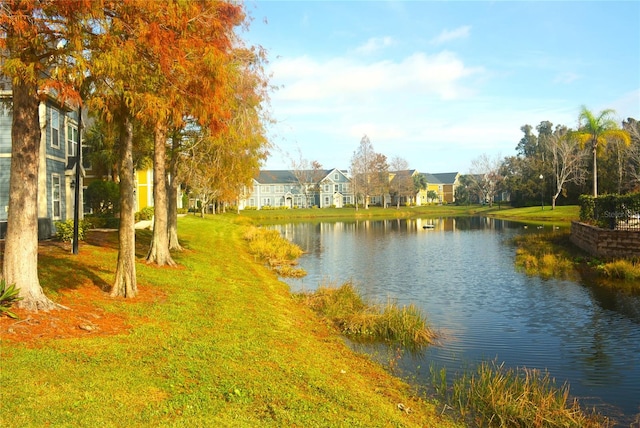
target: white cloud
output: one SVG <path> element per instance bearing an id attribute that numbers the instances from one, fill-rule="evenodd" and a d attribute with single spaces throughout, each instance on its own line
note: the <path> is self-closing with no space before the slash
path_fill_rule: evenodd
<path id="1" fill-rule="evenodd" d="M 388 37 L 377 37 L 371 38 L 364 44 L 355 49 L 357 53 L 366 55 L 374 53 L 381 50 L 394 44 L 393 38 L 386 36 Z"/>
<path id="2" fill-rule="evenodd" d="M 449 42 L 453 40 L 466 38 L 470 35 L 471 26 L 462 26 L 452 30 L 445 29 L 437 36 L 431 40 L 431 43 L 437 45 L 443 44 Z"/>
<path id="3" fill-rule="evenodd" d="M 329 100 L 365 100 L 391 94 L 397 98 L 405 94 L 413 96 L 422 95 L 434 95 L 443 100 L 459 99 L 472 93 L 471 86 L 466 84 L 466 79 L 483 75 L 484 69 L 480 67 L 469 67 L 453 53 L 444 51 L 434 55 L 429 55 L 419 52 L 398 61 L 387 60 L 369 63 L 355 60 L 351 58 L 334 58 L 323 62 L 306 57 L 278 60 L 272 65 L 273 82 L 284 87 L 273 95 L 273 99 L 294 102 Z"/>

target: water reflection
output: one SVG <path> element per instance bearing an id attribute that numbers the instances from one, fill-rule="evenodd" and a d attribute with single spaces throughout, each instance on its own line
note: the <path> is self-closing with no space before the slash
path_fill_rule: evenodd
<path id="1" fill-rule="evenodd" d="M 443 333 L 442 346 L 429 348 L 421 358 L 404 358 L 399 365 L 427 383 L 428 375 L 416 369 L 434 364 L 446 366 L 451 373 L 484 359 L 497 359 L 512 367 L 521 366 L 549 371 L 561 383 L 567 380 L 571 385 L 571 392 L 587 404 L 594 405 L 607 412 L 621 412 L 630 417 L 640 410 L 640 296 L 576 282 L 529 277 L 514 269 L 514 247 L 505 243 L 517 234 L 547 231 L 553 234 L 555 227 L 528 227 L 512 222 L 480 217 L 459 218 L 378 220 L 310 224 L 289 224 L 276 227 L 286 236 L 308 252 L 299 262 L 308 273 L 304 279 L 287 281 L 294 290 L 315 288 L 322 283 L 353 280 L 367 297 L 380 300 L 394 298 L 401 304 L 416 303 L 424 310 L 432 324 Z"/>

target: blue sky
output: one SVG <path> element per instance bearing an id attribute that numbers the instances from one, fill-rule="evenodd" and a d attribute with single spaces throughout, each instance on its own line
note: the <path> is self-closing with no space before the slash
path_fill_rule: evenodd
<path id="1" fill-rule="evenodd" d="M 271 112 L 277 123 L 270 127 L 270 138 L 274 147 L 264 169 L 290 169 L 292 159 L 317 160 L 326 168 L 348 169 L 352 155 L 365 133 L 370 139 L 376 152 L 386 155 L 389 160 L 398 155 L 408 161 L 410 168 L 432 173 L 456 171 L 469 172 L 471 161 L 484 153 L 492 157 L 512 156 L 522 135 L 520 127 L 528 123 L 534 127 L 544 120 L 576 128 L 580 106 L 585 105 L 595 113 L 607 108 L 615 109 L 620 121 L 629 117 L 640 119 L 640 1 L 559 2 L 551 1 L 526 2 L 508 1 L 480 2 L 382 1 L 257 1 L 245 3 L 253 21 L 247 33 L 241 35 L 248 43 L 264 47 L 268 51 L 270 82 L 279 88 L 271 94 Z"/>

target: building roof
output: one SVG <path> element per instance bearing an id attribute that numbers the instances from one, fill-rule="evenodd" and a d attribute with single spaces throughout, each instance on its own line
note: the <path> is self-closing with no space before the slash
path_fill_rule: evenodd
<path id="1" fill-rule="evenodd" d="M 348 177 L 347 172 L 336 168 L 331 169 L 307 170 L 293 171 L 295 170 L 261 170 L 255 180 L 261 184 L 291 184 L 299 182 L 297 176 L 306 178 L 312 182 L 314 176 L 317 181 L 321 181 L 328 177 L 333 171 L 339 172 Z"/>
<path id="2" fill-rule="evenodd" d="M 291 170 L 261 170 L 255 180 L 262 184 L 272 184 L 293 183 L 297 183 L 298 180 Z"/>
<path id="3" fill-rule="evenodd" d="M 454 184 L 459 173 L 457 172 L 450 172 L 446 173 L 436 173 L 431 175 L 436 178 L 438 180 L 443 184 Z"/>

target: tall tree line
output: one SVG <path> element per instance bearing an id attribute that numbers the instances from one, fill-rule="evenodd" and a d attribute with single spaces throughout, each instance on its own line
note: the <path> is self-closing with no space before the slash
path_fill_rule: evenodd
<path id="1" fill-rule="evenodd" d="M 550 199 L 552 209 L 560 198 L 567 203 L 575 203 L 581 194 L 590 193 L 596 197 L 600 193 L 624 193 L 640 190 L 640 142 L 637 119 L 629 118 L 620 125 L 614 119 L 615 111 L 608 109 L 595 113 L 583 106 L 579 112 L 577 129 L 570 129 L 563 125 L 554 125 L 548 121 L 542 121 L 535 128 L 528 124 L 521 127 L 523 136 L 516 146 L 516 155 L 506 157 L 500 162 L 495 163 L 484 162 L 486 154 L 471 162 L 474 166 L 465 179 L 466 192 L 481 193 L 480 199 L 491 201 L 497 192 L 509 192 L 512 204 L 516 206 L 541 204 Z M 481 184 L 488 181 L 496 183 L 495 192 L 483 193 Z"/>
<path id="2" fill-rule="evenodd" d="M 31 309 L 52 309 L 55 305 L 42 293 L 37 274 L 37 175 L 40 135 L 38 106 L 44 96 L 55 96 L 59 102 L 82 106 L 97 114 L 99 121 L 113 138 L 112 157 L 114 176 L 120 183 L 120 218 L 118 258 L 111 295 L 133 297 L 137 295 L 134 216 L 134 154 L 137 149 L 136 129 L 147 133 L 153 142 L 154 190 L 155 215 L 154 234 L 146 261 L 160 265 L 174 265 L 168 248 L 178 248 L 174 203 L 179 182 L 189 178 L 183 171 L 199 170 L 200 175 L 224 184 L 224 197 L 229 198 L 249 181 L 266 155 L 268 143 L 265 137 L 263 104 L 267 99 L 268 85 L 262 69 L 265 54 L 258 48 L 245 46 L 238 33 L 248 20 L 242 5 L 225 1 L 181 2 L 177 1 L 125 0 L 119 2 L 63 0 L 6 0 L 0 6 L 0 48 L 3 74 L 11 78 L 13 94 L 11 189 L 2 278 L 20 288 L 21 305 Z M 202 136 L 196 144 L 187 135 L 196 129 Z M 201 153 L 213 153 L 219 162 L 206 165 L 211 159 Z"/>

